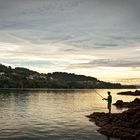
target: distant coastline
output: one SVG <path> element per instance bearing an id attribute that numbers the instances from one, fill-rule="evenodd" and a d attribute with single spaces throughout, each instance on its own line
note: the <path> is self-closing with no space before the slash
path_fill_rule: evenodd
<path id="1" fill-rule="evenodd" d="M 127 87 L 123 88 L 0 88 L 0 90 L 18 90 L 23 91 L 21 90 L 25 91 L 23 90 L 27 91 L 25 90 L 29 91 L 27 90 L 31 91 L 34 90 L 34 91 L 38 90 L 42 91 L 41 90 L 47 91 L 45 90 L 92 90 L 105 89 L 128 89 L 129 90 L 134 89 L 138 89 L 134 87 L 130 88 L 125 88 Z"/>
<path id="2" fill-rule="evenodd" d="M 116 94 L 120 95 L 126 95 L 139 96 L 140 94 L 140 90 L 137 90 L 133 92 L 132 91 L 120 92 Z"/>
<path id="3" fill-rule="evenodd" d="M 59 72 L 50 73 L 46 74 L 42 73 L 38 73 L 38 72 L 27 69 L 28 68 L 17 67 L 13 69 L 12 67 L 8 66 L 8 67 L 4 65 L 0 64 L 0 89 L 8 89 L 27 90 L 31 89 L 38 90 L 38 89 L 41 90 L 47 89 L 45 90 L 52 89 L 96 89 L 135 89 L 138 87 L 134 85 L 122 85 L 119 83 L 112 83 L 99 80 L 97 78 L 88 76 L 81 75 L 77 75 L 73 73 Z"/>

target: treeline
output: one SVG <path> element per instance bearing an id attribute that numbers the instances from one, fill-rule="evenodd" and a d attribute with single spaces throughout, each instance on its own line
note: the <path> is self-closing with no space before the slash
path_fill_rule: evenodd
<path id="1" fill-rule="evenodd" d="M 82 89 L 87 88 L 126 88 L 134 88 L 134 86 L 122 86 L 122 85 L 117 83 L 117 84 L 101 81 L 96 78 L 88 76 L 80 75 L 72 74 L 74 73 L 57 72 L 45 74 L 36 72 L 37 71 L 32 71 L 26 68 L 22 68 L 18 67 L 13 69 L 13 68 L 5 66 L 1 64 L 0 65 L 0 88 L 68 88 L 66 89 L 73 88 L 78 88 Z"/>

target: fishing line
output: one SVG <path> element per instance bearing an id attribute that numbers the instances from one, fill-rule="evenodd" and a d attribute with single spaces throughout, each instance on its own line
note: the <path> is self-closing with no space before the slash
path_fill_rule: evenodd
<path id="1" fill-rule="evenodd" d="M 105 98 L 101 95 L 95 90 L 96 94 L 97 94 L 103 99 Z"/>

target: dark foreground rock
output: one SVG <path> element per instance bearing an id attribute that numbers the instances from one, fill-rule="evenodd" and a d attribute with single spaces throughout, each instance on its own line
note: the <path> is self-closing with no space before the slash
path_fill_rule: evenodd
<path id="1" fill-rule="evenodd" d="M 90 118 L 90 120 L 95 122 L 95 124 L 101 127 L 98 131 L 99 132 L 104 135 L 113 137 L 120 138 L 122 140 L 140 140 L 140 108 L 136 108 L 134 109 L 130 109 L 121 113 L 114 113 L 110 115 L 110 114 L 102 112 L 96 112 L 86 117 Z"/>
<path id="2" fill-rule="evenodd" d="M 131 91 L 129 91 L 117 93 L 117 94 L 122 95 L 131 95 L 136 96 L 140 95 L 140 91 L 138 90 L 137 90 L 133 92 Z"/>
<path id="3" fill-rule="evenodd" d="M 123 102 L 122 100 L 118 100 L 117 102 L 112 105 L 114 105 L 119 108 L 127 107 L 130 108 L 140 107 L 140 99 L 138 98 L 137 97 L 134 101 L 130 102 Z"/>

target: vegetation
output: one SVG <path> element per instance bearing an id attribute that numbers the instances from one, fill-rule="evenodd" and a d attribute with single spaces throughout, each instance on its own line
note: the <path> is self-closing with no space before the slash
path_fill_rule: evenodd
<path id="1" fill-rule="evenodd" d="M 72 73 L 58 72 L 50 73 L 46 74 L 35 72 L 37 71 L 32 71 L 26 68 L 24 68 L 18 67 L 13 69 L 13 68 L 5 66 L 1 64 L 0 65 L 0 88 L 78 88 L 82 89 L 87 88 L 135 88 L 135 86 L 130 86 L 122 85 L 118 83 L 117 84 L 101 81 L 93 77 L 86 76 L 82 75 L 77 75 Z"/>

